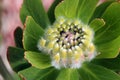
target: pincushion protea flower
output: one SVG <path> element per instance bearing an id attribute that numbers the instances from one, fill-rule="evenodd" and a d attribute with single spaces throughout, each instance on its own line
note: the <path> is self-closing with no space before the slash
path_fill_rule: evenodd
<path id="1" fill-rule="evenodd" d="M 23 47 L 22 45 L 21 38 L 22 30 L 18 28 L 15 33 L 15 39 L 17 43 L 16 43 L 19 48 L 14 48 L 12 47 L 8 48 L 8 58 L 13 68 L 23 79 L 28 80 L 91 80 L 89 79 L 96 80 L 119 80 L 120 76 L 116 74 L 113 70 L 113 68 L 107 69 L 108 67 L 104 64 L 99 63 L 104 60 L 103 58 L 112 58 L 116 59 L 118 58 L 120 43 L 120 31 L 119 33 L 120 27 L 119 17 L 120 9 L 120 3 L 116 1 L 109 1 L 104 3 L 97 7 L 98 0 L 65 0 L 61 2 L 58 0 L 55 1 L 49 10 L 47 14 L 44 10 L 40 0 L 24 0 L 23 7 L 22 5 L 21 12 L 21 19 L 25 27 L 23 31 Z M 106 59 L 105 63 L 106 62 L 112 59 Z M 106 76 L 109 75 L 109 77 Z"/>
<path id="2" fill-rule="evenodd" d="M 42 37 L 38 43 L 38 46 L 39 50 L 49 54 L 52 60 L 52 65 L 56 67 L 57 68 L 63 67 L 68 68 L 80 68 L 81 64 L 85 61 L 87 60 L 91 60 L 95 55 L 95 47 L 92 41 L 94 34 L 92 30 L 89 26 L 85 25 L 81 22 L 78 20 L 72 20 L 68 19 L 60 18 L 52 26 L 47 29 L 46 29 L 43 39 Z"/>

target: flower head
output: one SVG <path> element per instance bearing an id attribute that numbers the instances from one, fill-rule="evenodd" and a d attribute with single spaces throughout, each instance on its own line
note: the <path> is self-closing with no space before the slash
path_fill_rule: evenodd
<path id="1" fill-rule="evenodd" d="M 38 45 L 39 50 L 49 54 L 52 60 L 51 64 L 55 67 L 58 68 L 62 67 L 67 68 L 80 68 L 81 64 L 85 61 L 89 61 L 90 60 L 94 57 L 96 53 L 95 52 L 95 47 L 93 43 L 93 39 L 94 33 L 92 29 L 87 25 L 83 24 L 80 20 L 76 19 L 66 19 L 62 17 L 60 17 L 52 26 L 45 30 L 45 33 L 43 37 L 39 40 Z"/>

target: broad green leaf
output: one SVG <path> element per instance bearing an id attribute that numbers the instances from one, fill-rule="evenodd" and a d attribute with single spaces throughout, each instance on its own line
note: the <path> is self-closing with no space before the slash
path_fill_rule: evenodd
<path id="1" fill-rule="evenodd" d="M 13 70 L 17 72 L 26 68 L 30 66 L 31 65 L 27 62 L 28 61 L 24 59 L 24 50 L 20 48 L 10 47 L 9 47 L 7 51 L 7 55 L 8 53 L 7 57 L 10 64 Z"/>
<path id="2" fill-rule="evenodd" d="M 89 25 L 95 32 L 105 25 L 105 23 L 103 19 L 94 19 Z"/>
<path id="3" fill-rule="evenodd" d="M 53 68 L 41 69 L 40 69 L 33 67 L 31 67 L 29 68 L 19 72 L 18 74 L 22 76 L 25 80 L 55 80 L 56 76 L 58 75 L 58 71 Z"/>
<path id="4" fill-rule="evenodd" d="M 79 3 L 78 7 L 78 11 L 77 15 L 80 20 L 84 23 L 88 23 L 90 19 L 91 18 L 94 11 L 97 5 L 98 1 L 98 0 L 79 0 L 80 5 Z M 70 10 L 73 11 L 74 13 L 74 10 Z M 80 2 L 82 1 L 82 3 Z M 77 4 L 76 3 L 76 5 L 77 5 Z M 73 6 L 72 5 L 72 7 L 73 7 Z"/>
<path id="5" fill-rule="evenodd" d="M 47 13 L 48 13 L 48 16 L 50 20 L 51 24 L 55 21 L 55 18 L 54 11 L 56 7 L 62 0 L 55 0 L 52 5 L 49 9 Z"/>
<path id="6" fill-rule="evenodd" d="M 14 80 L 24 80 L 17 74 L 19 73 L 15 73 L 13 74 Z"/>
<path id="7" fill-rule="evenodd" d="M 21 8 L 20 11 L 20 18 L 22 23 L 24 24 L 26 20 L 27 16 L 30 16 L 30 14 L 26 7 L 25 3 L 23 3 Z"/>
<path id="8" fill-rule="evenodd" d="M 43 7 L 41 0 L 34 0 L 36 1 L 32 0 L 24 0 L 23 5 L 21 9 L 21 14 L 20 15 L 22 16 L 20 16 L 23 23 L 24 23 L 27 16 L 32 16 L 33 18 L 37 23 L 38 24 L 43 28 L 44 28 L 44 29 L 50 25 L 50 23 L 47 15 Z"/>
<path id="9" fill-rule="evenodd" d="M 99 52 L 102 53 L 97 57 L 102 58 L 113 58 L 117 56 L 119 52 L 120 44 L 120 36 L 119 38 L 120 34 L 120 16 L 117 14 L 120 14 L 120 4 L 119 2 L 115 2 L 113 3 L 109 6 L 105 12 L 102 17 L 105 21 L 106 23 L 106 25 L 97 31 L 96 30 L 94 42 L 96 45 Z"/>
<path id="10" fill-rule="evenodd" d="M 108 69 L 101 66 L 89 63 L 85 64 L 82 64 L 84 65 L 80 68 L 79 73 L 82 78 L 82 80 L 120 80 L 120 76 L 116 73 L 111 70 Z"/>
<path id="11" fill-rule="evenodd" d="M 16 29 L 14 33 L 14 37 L 15 41 L 17 47 L 22 48 L 23 48 L 22 40 L 23 34 L 23 30 L 19 27 L 17 28 Z"/>
<path id="12" fill-rule="evenodd" d="M 79 80 L 79 76 L 77 70 L 75 69 L 65 69 L 61 70 L 61 71 L 56 80 Z"/>
<path id="13" fill-rule="evenodd" d="M 50 56 L 43 53 L 32 52 L 30 51 L 26 51 L 25 53 L 25 57 L 28 61 L 28 62 L 32 64 L 32 66 L 33 66 L 40 69 L 44 69 L 50 67 L 51 67 L 51 61 Z"/>
<path id="14" fill-rule="evenodd" d="M 109 69 L 113 70 L 117 72 L 118 71 L 120 71 L 120 65 L 119 67 L 120 63 L 120 55 L 115 58 L 109 59 L 94 59 L 92 62 L 92 63 L 103 66 Z"/>
<path id="15" fill-rule="evenodd" d="M 62 2 L 56 7 L 55 12 L 55 16 L 56 18 L 61 17 L 71 18 L 75 18 L 76 16 L 77 8 L 79 1 L 80 0 L 65 0 Z"/>
<path id="16" fill-rule="evenodd" d="M 25 50 L 38 51 L 37 45 L 38 41 L 43 34 L 44 34 L 44 30 L 34 21 L 32 17 L 28 16 L 26 21 L 25 28 L 23 34 L 23 45 Z"/>
<path id="17" fill-rule="evenodd" d="M 109 42 L 98 44 L 96 44 L 97 50 L 100 54 L 96 57 L 98 58 L 112 58 L 117 57 L 118 53 L 119 55 L 120 41 L 120 35 L 119 37 Z M 108 33 L 108 35 L 109 35 L 109 34 Z"/>
<path id="18" fill-rule="evenodd" d="M 96 32 L 96 36 L 95 37 L 96 41 L 94 42 L 98 43 L 102 43 L 110 41 L 116 38 L 120 35 L 120 16 L 117 14 L 120 14 L 120 3 L 119 2 L 115 2 L 110 5 L 102 16 L 102 17 L 105 21 L 106 23 L 105 27 L 103 27 Z"/>
<path id="19" fill-rule="evenodd" d="M 91 20 L 95 19 L 96 18 L 100 18 L 103 14 L 108 6 L 113 2 L 112 0 L 108 0 L 98 6 L 97 7 L 95 10 L 93 15 L 92 16 Z"/>
<path id="20" fill-rule="evenodd" d="M 26 69 L 18 72 L 18 75 L 21 75 L 19 76 L 26 80 L 38 80 L 36 78 L 40 77 L 38 76 L 43 76 L 39 74 L 40 71 L 41 70 L 34 67 L 30 67 Z"/>

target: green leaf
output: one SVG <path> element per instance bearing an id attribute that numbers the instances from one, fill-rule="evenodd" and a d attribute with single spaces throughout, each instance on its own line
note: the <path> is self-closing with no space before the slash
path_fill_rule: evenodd
<path id="1" fill-rule="evenodd" d="M 8 47 L 7 53 L 7 57 L 10 64 L 13 70 L 17 72 L 24 69 L 29 67 L 31 65 L 27 62 L 28 61 L 24 59 L 24 50 L 20 48 L 10 47 Z"/>
<path id="2" fill-rule="evenodd" d="M 65 0 L 62 2 L 56 7 L 55 12 L 55 17 L 57 18 L 63 16 L 61 17 L 71 18 L 75 18 L 76 16 L 77 8 L 79 1 L 80 0 Z"/>
<path id="3" fill-rule="evenodd" d="M 24 80 L 17 74 L 19 73 L 14 73 L 13 76 L 14 76 L 14 80 Z"/>
<path id="4" fill-rule="evenodd" d="M 92 62 L 92 63 L 103 66 L 109 69 L 116 71 L 120 71 L 120 65 L 119 67 L 120 63 L 120 55 L 115 58 L 109 59 L 94 59 Z"/>
<path id="5" fill-rule="evenodd" d="M 117 14 L 120 14 L 120 3 L 119 2 L 115 2 L 110 5 L 102 16 L 102 17 L 105 21 L 106 23 L 105 27 L 103 27 L 96 32 L 95 40 L 97 40 L 94 42 L 99 43 L 108 42 L 118 37 L 119 35 L 120 37 L 120 16 Z"/>
<path id="6" fill-rule="evenodd" d="M 25 52 L 25 57 L 28 61 L 29 62 L 33 65 L 31 66 L 33 66 L 40 69 L 44 69 L 50 67 L 51 67 L 51 61 L 50 56 L 45 54 L 46 53 L 40 53 L 28 51 Z"/>
<path id="7" fill-rule="evenodd" d="M 95 19 L 89 24 L 90 26 L 95 32 L 105 25 L 105 23 L 103 19 Z"/>
<path id="8" fill-rule="evenodd" d="M 44 29 L 50 25 L 50 23 L 47 15 L 43 7 L 41 0 L 34 0 L 36 1 L 32 0 L 24 0 L 23 5 L 21 9 L 21 13 L 20 16 L 23 23 L 24 23 L 27 16 L 32 16 L 33 18 L 37 23 L 38 24 L 41 26 L 43 27 L 41 28 L 45 28 Z"/>
<path id="9" fill-rule="evenodd" d="M 48 12 L 48 16 L 51 22 L 51 25 L 55 20 L 55 18 L 54 11 L 56 7 L 62 0 L 55 0 L 50 8 L 49 8 Z"/>
<path id="10" fill-rule="evenodd" d="M 82 78 L 82 80 L 120 80 L 120 76 L 116 73 L 111 70 L 104 68 L 104 67 L 89 63 L 85 64 L 81 67 L 79 71 L 80 75 Z"/>
<path id="11" fill-rule="evenodd" d="M 79 80 L 79 76 L 77 70 L 75 69 L 63 69 L 58 76 L 56 80 Z"/>
<path id="12" fill-rule="evenodd" d="M 58 75 L 58 71 L 52 68 L 42 69 L 38 69 L 34 67 L 31 67 L 29 68 L 19 72 L 18 74 L 26 80 L 55 80 L 56 76 Z M 34 74 L 33 75 L 33 73 L 34 73 Z"/>
<path id="13" fill-rule="evenodd" d="M 23 34 L 23 45 L 25 50 L 38 51 L 39 51 L 37 47 L 37 45 L 38 41 L 43 34 L 44 34 L 44 30 L 36 23 L 35 22 L 32 17 L 28 16 L 26 22 L 25 28 Z"/>
<path id="14" fill-rule="evenodd" d="M 25 3 L 23 3 L 21 8 L 20 11 L 20 18 L 22 23 L 24 24 L 26 20 L 27 16 L 30 16 L 30 14 L 26 7 Z"/>
<path id="15" fill-rule="evenodd" d="M 26 80 L 38 80 L 35 78 L 37 78 L 42 75 L 39 74 L 40 71 L 41 70 L 34 67 L 30 67 L 26 69 L 18 72 L 18 75 L 21 75 L 19 76 Z M 34 73 L 34 74 L 33 75 L 33 73 Z M 38 77 L 38 75 L 39 75 L 39 76 Z"/>
<path id="16" fill-rule="evenodd" d="M 99 58 L 112 58 L 117 57 L 119 53 L 120 43 L 120 35 L 119 37 L 109 42 L 98 44 L 96 44 L 97 50 L 99 52 L 101 53 L 96 57 Z"/>
<path id="17" fill-rule="evenodd" d="M 94 42 L 97 47 L 97 49 L 101 54 L 97 56 L 100 58 L 112 58 L 116 57 L 119 53 L 120 43 L 120 36 L 119 38 L 120 34 L 120 16 L 117 14 L 120 14 L 120 4 L 119 2 L 115 2 L 113 3 L 109 6 L 105 12 L 102 17 L 105 21 L 106 23 L 106 25 L 97 31 L 96 30 Z"/>
<path id="18" fill-rule="evenodd" d="M 22 48 L 23 48 L 22 40 L 23 34 L 23 30 L 19 27 L 17 27 L 14 33 L 14 37 L 15 41 L 17 47 Z"/>
<path id="19" fill-rule="evenodd" d="M 91 19 L 92 20 L 96 18 L 100 18 L 103 14 L 107 8 L 113 1 L 112 0 L 108 0 L 98 6 L 97 7 L 95 10 Z"/>
<path id="20" fill-rule="evenodd" d="M 97 5 L 98 1 L 98 0 L 79 0 L 78 11 L 77 15 L 79 18 L 83 23 L 88 23 L 90 19 L 91 18 L 94 11 Z M 70 10 L 73 11 L 74 13 L 74 10 Z M 82 3 L 80 2 L 82 1 Z M 76 3 L 76 5 L 77 5 L 77 4 Z M 73 7 L 73 6 L 72 5 L 72 7 Z"/>

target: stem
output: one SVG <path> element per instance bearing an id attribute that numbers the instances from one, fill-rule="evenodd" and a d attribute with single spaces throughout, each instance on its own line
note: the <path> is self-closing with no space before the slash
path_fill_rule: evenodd
<path id="1" fill-rule="evenodd" d="M 1 58 L 1 55 L 0 57 L 0 74 L 3 76 L 4 80 L 14 80 L 13 76 L 12 76 L 5 66 Z"/>

